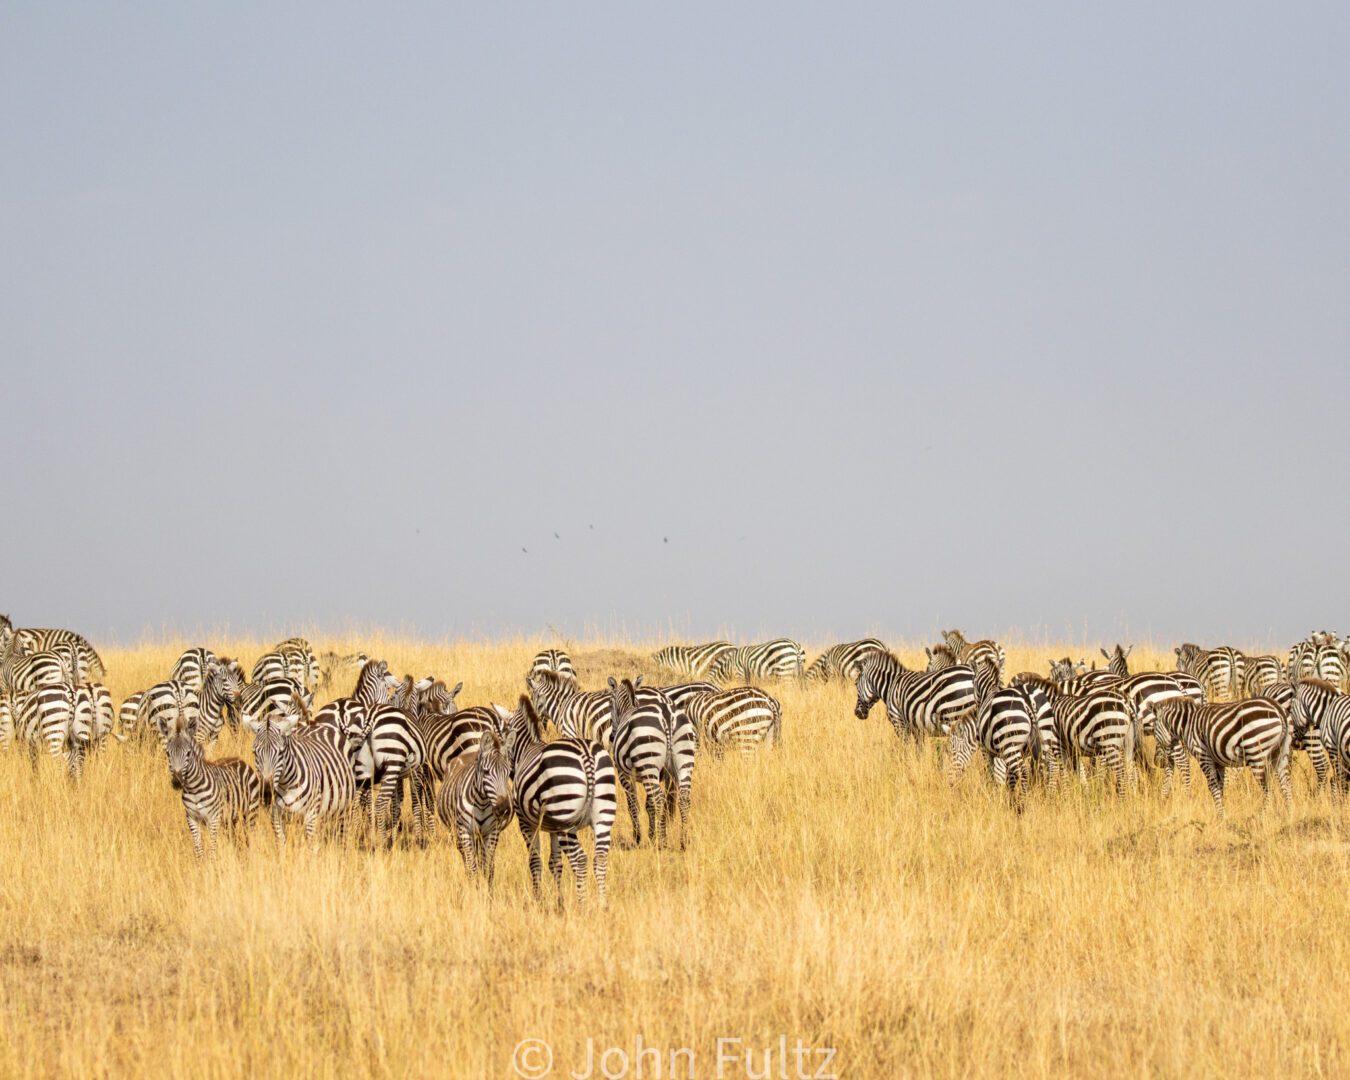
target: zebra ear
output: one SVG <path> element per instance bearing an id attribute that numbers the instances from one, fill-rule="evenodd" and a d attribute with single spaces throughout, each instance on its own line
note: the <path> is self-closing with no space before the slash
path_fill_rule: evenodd
<path id="1" fill-rule="evenodd" d="M 413 685 L 413 689 L 420 693 L 425 691 L 435 684 L 435 680 L 433 676 L 427 676 Z M 408 676 L 406 681 L 411 682 L 411 676 Z"/>
<path id="2" fill-rule="evenodd" d="M 1132 653 L 1133 645 L 1132 643 L 1128 648 L 1125 649 L 1123 654 L 1126 658 Z"/>
<path id="3" fill-rule="evenodd" d="M 642 685 L 643 677 L 640 673 L 632 682 L 634 688 L 638 687 Z"/>
<path id="4" fill-rule="evenodd" d="M 492 707 L 499 721 L 505 724 L 509 722 L 514 714 L 504 706 L 493 702 Z"/>
<path id="5" fill-rule="evenodd" d="M 1111 659 L 1111 655 L 1107 653 L 1104 648 L 1100 648 L 1099 651 L 1103 657 L 1109 661 Z"/>
<path id="6" fill-rule="evenodd" d="M 456 684 L 454 688 L 448 692 L 451 699 L 453 700 L 463 688 L 463 682 L 461 681 Z"/>

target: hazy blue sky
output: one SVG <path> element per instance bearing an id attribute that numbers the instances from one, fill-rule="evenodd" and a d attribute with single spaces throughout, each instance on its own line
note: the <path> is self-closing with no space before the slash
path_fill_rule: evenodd
<path id="1" fill-rule="evenodd" d="M 976 631 L 1290 641 L 1317 625 L 1350 630 L 1350 578 L 1344 569 L 1350 392 L 1350 10 L 1343 4 L 922 5 L 505 5 L 320 5 L 6 5 L 0 42 L 0 330 L 5 468 L 0 607 L 25 624 L 66 624 L 125 639 L 162 628 L 381 625 L 439 635 L 623 626 L 638 631 L 925 636 L 951 623 Z"/>

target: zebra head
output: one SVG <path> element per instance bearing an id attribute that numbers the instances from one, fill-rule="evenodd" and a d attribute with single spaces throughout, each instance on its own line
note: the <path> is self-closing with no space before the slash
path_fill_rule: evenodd
<path id="1" fill-rule="evenodd" d="M 254 758 L 259 777 L 265 787 L 271 789 L 288 754 L 290 741 L 304 714 L 303 701 L 293 698 L 288 701 L 278 703 L 275 709 L 261 718 L 245 717 L 243 722 L 254 732 Z"/>
<path id="2" fill-rule="evenodd" d="M 534 706 L 529 696 L 521 695 L 517 708 L 514 712 L 494 703 L 493 708 L 500 722 L 503 748 L 508 758 L 514 763 L 523 749 L 545 742 L 546 722 Z"/>
<path id="3" fill-rule="evenodd" d="M 939 644 L 931 649 L 925 647 L 925 652 L 928 659 L 927 671 L 935 672 L 957 665 L 957 652 L 950 646 L 946 644 Z"/>
<path id="4" fill-rule="evenodd" d="M 474 785 L 484 803 L 493 807 L 498 815 L 505 815 L 511 807 L 511 763 L 506 754 L 503 737 L 497 732 L 490 730 L 483 733 L 475 764 Z"/>
<path id="5" fill-rule="evenodd" d="M 383 660 L 368 660 L 361 668 L 352 696 L 368 707 L 388 702 L 389 693 L 389 670 L 387 662 Z"/>
<path id="6" fill-rule="evenodd" d="M 955 784 L 972 759 L 978 739 L 977 734 L 978 721 L 976 715 L 970 715 L 957 722 L 951 731 L 948 746 L 950 754 L 948 769 L 948 778 L 950 783 Z"/>
<path id="7" fill-rule="evenodd" d="M 636 685 L 633 680 L 625 679 L 617 681 L 611 675 L 608 679 L 613 717 L 613 724 L 616 729 L 622 721 L 636 705 L 636 687 L 642 679 L 639 675 Z"/>
<path id="8" fill-rule="evenodd" d="M 1156 742 L 1155 763 L 1160 767 L 1165 767 L 1178 745 L 1182 728 L 1195 709 L 1195 704 L 1190 698 L 1180 697 L 1161 702 L 1153 709 L 1153 734 Z"/>
<path id="9" fill-rule="evenodd" d="M 859 666 L 856 678 L 857 700 L 855 708 L 855 716 L 859 719 L 866 719 L 872 707 L 884 694 L 884 682 L 889 666 L 886 661 L 894 662 L 892 658 L 877 654 L 873 654 L 863 661 Z"/>
<path id="10" fill-rule="evenodd" d="M 1072 678 L 1086 670 L 1086 664 L 1081 661 L 1076 663 L 1066 656 L 1058 660 L 1051 660 L 1049 667 L 1050 678 L 1056 682 L 1062 682 Z"/>
<path id="11" fill-rule="evenodd" d="M 1130 674 L 1127 658 L 1132 651 L 1133 645 L 1124 650 L 1118 642 L 1113 651 L 1108 654 L 1104 648 L 1099 650 L 1108 663 L 1109 670 L 1122 678 L 1127 678 Z"/>
<path id="12" fill-rule="evenodd" d="M 165 746 L 170 774 L 170 782 L 174 790 L 181 790 L 184 781 L 200 762 L 203 754 L 201 746 L 196 739 L 198 723 L 194 720 L 183 724 L 175 723 Z"/>
<path id="13" fill-rule="evenodd" d="M 463 686 L 463 681 L 457 683 L 453 689 L 447 689 L 443 680 L 432 680 L 430 676 L 425 681 L 428 685 L 418 695 L 419 716 L 442 715 L 455 715 L 458 711 L 456 698 Z"/>

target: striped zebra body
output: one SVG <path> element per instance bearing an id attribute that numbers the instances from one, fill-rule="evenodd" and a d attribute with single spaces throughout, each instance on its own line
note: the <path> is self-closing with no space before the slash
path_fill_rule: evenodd
<path id="1" fill-rule="evenodd" d="M 824 651 L 806 670 L 805 678 L 812 681 L 827 682 L 840 677 L 852 680 L 855 676 L 857 666 L 864 657 L 872 653 L 889 651 L 884 643 L 875 638 L 866 638 L 855 641 L 838 644 Z"/>
<path id="2" fill-rule="evenodd" d="M 427 759 L 426 746 L 414 721 L 407 713 L 393 705 L 385 704 L 368 708 L 363 721 L 352 722 L 347 729 L 346 748 L 365 812 L 365 801 L 374 795 L 373 811 L 376 830 L 384 834 L 386 843 L 393 844 L 393 831 L 399 820 L 405 780 L 410 785 L 413 820 L 419 843 L 425 843 L 432 824 L 431 816 L 434 808 L 434 783 L 424 767 Z"/>
<path id="3" fill-rule="evenodd" d="M 668 795 L 677 803 L 681 824 L 681 848 L 687 846 L 695 748 L 687 713 L 677 711 L 661 691 L 639 685 L 628 679 L 617 681 L 609 678 L 613 720 L 613 762 L 626 799 L 637 846 L 643 842 L 636 787 L 642 787 L 646 805 L 649 837 L 658 848 L 667 842 Z"/>
<path id="4" fill-rule="evenodd" d="M 261 655 L 253 666 L 248 682 L 252 684 L 261 684 L 289 679 L 302 687 L 307 687 L 307 666 L 302 655 L 297 652 L 286 654 L 274 651 Z"/>
<path id="5" fill-rule="evenodd" d="M 1174 768 L 1188 751 L 1196 759 L 1205 775 L 1219 817 L 1223 817 L 1223 783 L 1226 770 L 1232 767 L 1249 767 L 1256 776 L 1269 800 L 1269 772 L 1274 769 L 1287 804 L 1292 801 L 1288 759 L 1292 732 L 1290 722 L 1275 702 L 1262 697 L 1234 703 L 1199 705 L 1189 700 L 1172 700 L 1157 707 L 1155 719 L 1155 733 L 1161 754 L 1166 754 Z"/>
<path id="6" fill-rule="evenodd" d="M 176 662 L 169 676 L 169 680 L 182 682 L 200 691 L 210 673 L 220 666 L 219 658 L 210 649 L 203 647 L 194 647 L 184 651 Z"/>
<path id="7" fill-rule="evenodd" d="M 138 710 L 136 725 L 138 729 L 153 732 L 164 744 L 175 727 L 196 724 L 200 718 L 200 696 L 187 684 L 169 680 L 156 684 L 143 692 Z"/>
<path id="8" fill-rule="evenodd" d="M 28 744 L 30 761 L 34 770 L 38 768 L 39 749 L 44 747 L 52 757 L 65 757 L 68 776 L 73 783 L 80 778 L 83 764 L 93 742 L 96 722 L 94 697 L 88 686 L 73 686 L 64 683 L 56 686 L 44 686 L 15 698 L 17 732 Z"/>
<path id="9" fill-rule="evenodd" d="M 474 706 L 449 714 L 433 715 L 417 719 L 417 725 L 426 748 L 426 766 L 435 780 L 439 781 L 448 776 L 455 762 L 466 754 L 477 753 L 484 737 L 500 732 L 497 713 L 490 707 Z"/>
<path id="10" fill-rule="evenodd" d="M 253 767 L 238 758 L 229 758 L 212 761 L 205 760 L 198 732 L 189 725 L 172 733 L 166 744 L 171 784 L 181 795 L 188 827 L 197 858 L 203 857 L 202 827 L 209 833 L 213 850 L 217 849 L 220 826 L 251 826 L 261 803 L 262 783 Z"/>
<path id="11" fill-rule="evenodd" d="M 1134 729 L 1134 748 L 1137 762 L 1143 760 L 1142 736 L 1152 736 L 1154 727 L 1154 711 L 1159 704 L 1177 698 L 1188 697 L 1202 704 L 1199 683 L 1190 678 L 1188 686 L 1184 686 L 1175 675 L 1168 673 L 1142 673 L 1127 678 L 1119 682 L 1115 689 L 1124 696 L 1129 706 Z"/>
<path id="12" fill-rule="evenodd" d="M 542 717 L 553 722 L 564 737 L 598 742 L 607 747 L 611 746 L 611 735 L 613 724 L 612 697 L 609 691 L 583 692 L 574 680 L 555 672 L 535 672 L 529 677 L 528 684 L 533 707 Z"/>
<path id="13" fill-rule="evenodd" d="M 1079 696 L 1094 690 L 1118 688 L 1123 679 L 1109 670 L 1097 669 L 1080 672 L 1071 676 L 1053 679 L 1060 693 L 1072 696 Z"/>
<path id="14" fill-rule="evenodd" d="M 276 644 L 272 650 L 286 658 L 289 667 L 294 671 L 298 668 L 299 680 L 312 695 L 320 680 L 320 666 L 317 657 L 308 641 L 299 637 L 292 637 Z"/>
<path id="15" fill-rule="evenodd" d="M 1291 726 L 1291 749 L 1301 749 L 1307 752 L 1316 774 L 1318 790 L 1322 788 L 1329 776 L 1342 781 L 1345 777 L 1339 755 L 1339 742 L 1335 721 L 1336 713 L 1346 707 L 1343 703 L 1350 702 L 1333 684 L 1319 679 L 1304 679 L 1295 684 L 1277 684 L 1290 687 L 1289 699 L 1284 707 Z M 1332 719 L 1331 739 L 1327 739 L 1325 721 Z M 1279 697 L 1272 693 L 1269 698 L 1279 703 Z"/>
<path id="16" fill-rule="evenodd" d="M 753 753 L 767 742 L 776 749 L 781 744 L 781 708 L 779 702 L 763 690 L 752 687 L 742 687 L 723 690 L 716 687 L 683 697 L 678 705 L 714 755 L 720 757 L 728 748 L 743 753 Z"/>
<path id="17" fill-rule="evenodd" d="M 139 691 L 127 697 L 123 702 L 118 711 L 118 726 L 123 735 L 137 736 L 144 734 L 145 729 L 141 727 L 141 704 L 147 691 Z"/>
<path id="18" fill-rule="evenodd" d="M 977 704 L 981 705 L 996 693 L 1003 688 L 1000 668 L 994 659 L 986 655 L 976 660 L 972 666 L 974 674 Z"/>
<path id="19" fill-rule="evenodd" d="M 552 671 L 576 679 L 577 675 L 573 662 L 569 655 L 562 649 L 547 649 L 537 653 L 531 662 L 529 674 L 541 671 Z"/>
<path id="20" fill-rule="evenodd" d="M 675 673 L 695 680 L 710 677 L 710 672 L 734 647 L 729 642 L 717 641 L 693 646 L 669 646 L 655 653 L 653 659 L 656 664 Z"/>
<path id="21" fill-rule="evenodd" d="M 493 888 L 496 847 L 501 834 L 513 816 L 511 797 L 511 765 L 504 752 L 501 738 L 494 726 L 486 735 L 479 747 L 457 759 L 446 774 L 437 797 L 437 813 L 444 825 L 454 834 L 469 876 L 474 877 L 480 864 L 484 868 L 488 890 Z"/>
<path id="22" fill-rule="evenodd" d="M 50 650 L 29 653 L 10 660 L 4 672 L 0 674 L 0 687 L 16 694 L 25 694 L 44 686 L 53 686 L 67 683 L 74 685 L 84 680 L 80 678 L 78 663 L 72 659 L 71 652 Z"/>
<path id="23" fill-rule="evenodd" d="M 707 675 L 710 680 L 724 682 L 733 678 L 748 684 L 751 680 L 805 676 L 805 653 L 800 644 L 790 639 L 783 638 L 753 645 L 743 646 L 723 654 Z"/>
<path id="24" fill-rule="evenodd" d="M 1006 663 L 1005 652 L 999 644 L 991 639 L 984 639 L 973 642 L 968 641 L 960 630 L 943 631 L 944 644 L 954 653 L 956 664 L 975 667 L 978 662 L 989 661 L 996 663 L 1000 677 L 1004 674 Z"/>
<path id="25" fill-rule="evenodd" d="M 260 719 L 241 718 L 254 735 L 253 753 L 260 781 L 272 790 L 271 814 L 274 831 L 279 844 L 285 845 L 285 821 L 288 816 L 301 816 L 307 840 L 312 840 L 320 821 L 343 818 L 356 798 L 355 778 L 344 749 L 336 747 L 326 725 L 314 724 L 301 726 L 303 712 L 293 702 L 278 715 Z"/>
<path id="26" fill-rule="evenodd" d="M 93 727 L 90 750 L 98 750 L 110 736 L 123 741 L 117 730 L 117 716 L 110 691 L 101 683 L 92 682 L 85 685 L 90 694 L 93 702 Z"/>
<path id="27" fill-rule="evenodd" d="M 549 868 L 558 889 L 558 905 L 562 907 L 561 866 L 565 854 L 575 877 L 577 903 L 583 903 L 585 891 L 586 856 L 578 840 L 578 833 L 588 827 L 594 831 L 594 872 L 600 905 L 605 906 L 608 857 L 617 805 L 616 770 L 610 753 L 601 745 L 590 740 L 564 739 L 546 742 L 543 738 L 544 723 L 528 697 L 522 697 L 515 714 L 498 709 L 505 727 L 504 745 L 512 767 L 513 804 L 528 851 L 534 897 L 541 897 L 542 864 L 538 838 L 541 831 L 551 835 Z"/>
<path id="28" fill-rule="evenodd" d="M 1093 688 L 1076 695 L 1067 694 L 1053 681 L 1024 673 L 1015 677 L 1014 684 L 1045 695 L 1053 712 L 1058 745 L 1065 764 L 1076 764 L 1081 778 L 1086 779 L 1085 760 L 1100 757 L 1113 774 L 1118 797 L 1124 795 L 1128 776 L 1128 766 L 1134 756 L 1135 721 L 1129 701 L 1115 688 Z"/>
<path id="29" fill-rule="evenodd" d="M 60 651 L 65 648 L 73 648 L 78 656 L 82 679 L 101 679 L 106 677 L 106 667 L 98 653 L 84 636 L 70 630 L 47 628 L 26 628 L 14 630 L 14 645 L 24 653 L 48 651 Z"/>
<path id="30" fill-rule="evenodd" d="M 955 725 L 949 743 L 949 780 L 955 784 L 969 764 L 977 747 L 982 750 L 997 781 L 1008 786 L 1015 800 L 1025 781 L 1028 764 L 1039 755 L 1038 707 L 1030 692 L 1019 686 L 995 690 L 982 704 L 978 712 Z"/>
<path id="31" fill-rule="evenodd" d="M 1315 678 L 1328 682 L 1343 693 L 1347 688 L 1347 666 L 1345 657 L 1338 647 L 1330 645 L 1321 645 L 1317 647 L 1314 659 L 1315 667 Z"/>
<path id="32" fill-rule="evenodd" d="M 857 680 L 857 703 L 854 715 L 864 720 L 877 700 L 884 701 L 888 717 L 897 735 L 908 734 L 917 741 L 924 735 L 946 735 L 953 725 L 976 710 L 975 672 L 967 665 L 959 665 L 934 672 L 913 672 L 908 670 L 890 653 L 870 656 L 861 665 Z"/>
<path id="33" fill-rule="evenodd" d="M 199 691 L 201 723 L 195 729 L 196 737 L 207 743 L 215 743 L 227 719 L 233 728 L 238 728 L 238 715 L 244 687 L 237 671 L 218 663 L 208 669 Z"/>
<path id="34" fill-rule="evenodd" d="M 387 662 L 382 660 L 368 660 L 360 669 L 354 689 L 350 697 L 363 704 L 368 708 L 388 702 L 392 684 L 398 683 L 390 674 Z"/>
<path id="35" fill-rule="evenodd" d="M 1284 680 L 1284 669 L 1278 658 L 1272 655 L 1246 656 L 1244 668 L 1245 672 L 1243 686 L 1247 697 L 1263 696 L 1266 689 Z"/>

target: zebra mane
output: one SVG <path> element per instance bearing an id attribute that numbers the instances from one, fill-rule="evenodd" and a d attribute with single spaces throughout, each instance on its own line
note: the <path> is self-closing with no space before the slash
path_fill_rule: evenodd
<path id="1" fill-rule="evenodd" d="M 1312 686 L 1327 692 L 1334 693 L 1339 693 L 1338 688 L 1328 681 L 1320 678 L 1306 678 L 1298 680 L 1297 686 Z"/>

